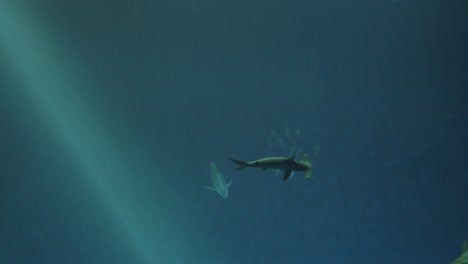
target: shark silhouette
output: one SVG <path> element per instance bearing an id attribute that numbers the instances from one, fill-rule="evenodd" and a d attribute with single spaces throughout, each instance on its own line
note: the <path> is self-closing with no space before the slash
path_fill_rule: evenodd
<path id="1" fill-rule="evenodd" d="M 286 181 L 291 175 L 292 171 L 305 171 L 305 178 L 310 179 L 312 175 L 312 167 L 308 158 L 307 154 L 304 154 L 301 161 L 294 160 L 294 155 L 287 157 L 268 157 L 248 162 L 227 158 L 233 162 L 238 165 L 237 171 L 246 167 L 256 167 L 264 169 L 275 169 L 284 170 L 283 181 Z"/>
<path id="2" fill-rule="evenodd" d="M 222 173 L 216 168 L 216 164 L 212 162 L 210 162 L 211 175 L 211 179 L 213 186 L 214 187 L 205 186 L 206 188 L 217 192 L 223 199 L 227 199 L 228 197 L 229 192 L 229 188 L 232 183 L 232 179 L 227 183 Z"/>

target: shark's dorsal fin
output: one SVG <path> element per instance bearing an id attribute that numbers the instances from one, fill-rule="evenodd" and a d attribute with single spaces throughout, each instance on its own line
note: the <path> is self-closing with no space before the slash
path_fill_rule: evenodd
<path id="1" fill-rule="evenodd" d="M 468 240 L 464 240 L 462 251 L 462 253 L 467 252 L 468 250 Z"/>
<path id="2" fill-rule="evenodd" d="M 285 159 L 288 161 L 294 161 L 295 157 L 294 155 L 291 155 Z"/>

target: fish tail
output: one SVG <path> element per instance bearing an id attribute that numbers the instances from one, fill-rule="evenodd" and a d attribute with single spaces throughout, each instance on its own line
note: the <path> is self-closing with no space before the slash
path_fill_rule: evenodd
<path id="1" fill-rule="evenodd" d="M 248 163 L 243 161 L 233 159 L 229 158 L 226 159 L 228 159 L 237 165 L 239 166 L 235 169 L 237 170 L 244 169 L 242 168 L 248 167 Z"/>

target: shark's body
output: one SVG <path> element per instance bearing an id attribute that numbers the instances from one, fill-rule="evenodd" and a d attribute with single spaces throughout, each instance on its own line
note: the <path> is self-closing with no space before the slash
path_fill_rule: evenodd
<path id="1" fill-rule="evenodd" d="M 301 161 L 295 161 L 294 156 L 286 157 L 269 157 L 247 162 L 237 160 L 229 158 L 227 158 L 239 166 L 237 169 L 238 170 L 242 169 L 246 167 L 256 167 L 264 169 L 275 169 L 284 170 L 283 181 L 286 181 L 291 175 L 292 171 L 303 171 L 306 173 L 305 176 L 306 179 L 310 179 L 312 175 L 312 167 L 308 158 L 307 155 L 304 155 Z"/>
<path id="2" fill-rule="evenodd" d="M 224 177 L 220 171 L 216 168 L 216 164 L 212 162 L 210 162 L 211 175 L 211 179 L 213 186 L 214 187 L 204 186 L 208 189 L 215 191 L 219 194 L 225 199 L 227 199 L 228 198 L 229 188 L 232 183 L 232 180 L 227 183 Z"/>
<path id="3" fill-rule="evenodd" d="M 465 240 L 463 246 L 462 250 L 462 254 L 456 259 L 450 264 L 468 264 L 468 240 Z"/>

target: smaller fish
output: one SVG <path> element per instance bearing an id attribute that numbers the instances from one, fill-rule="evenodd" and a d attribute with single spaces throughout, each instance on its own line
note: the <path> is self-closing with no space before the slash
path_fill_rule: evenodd
<path id="1" fill-rule="evenodd" d="M 213 186 L 214 187 L 205 186 L 207 189 L 215 191 L 225 199 L 229 198 L 228 197 L 229 192 L 229 188 L 232 183 L 232 179 L 227 183 L 222 173 L 216 168 L 216 164 L 211 161 L 210 163 L 211 175 L 211 179 Z"/>

